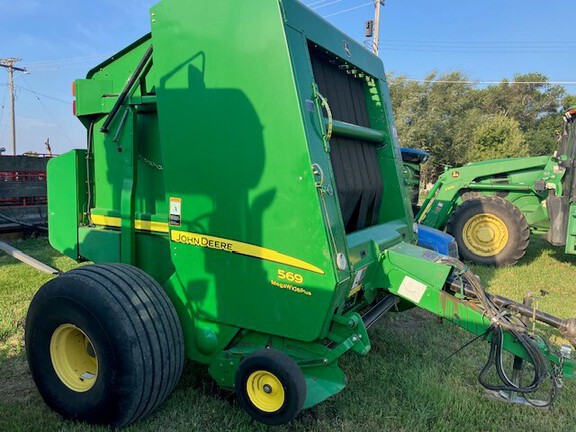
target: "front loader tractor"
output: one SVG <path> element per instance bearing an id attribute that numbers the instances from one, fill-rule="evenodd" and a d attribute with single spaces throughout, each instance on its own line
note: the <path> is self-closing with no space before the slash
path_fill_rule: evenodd
<path id="1" fill-rule="evenodd" d="M 439 178 L 425 200 L 416 218 L 420 223 L 433 228 L 445 230 L 456 238 L 462 258 L 479 264 L 499 266 L 513 265 L 525 255 L 531 233 L 542 237 L 555 246 L 564 246 L 566 254 L 576 254 L 576 209 L 574 205 L 576 190 L 574 167 L 576 140 L 574 118 L 576 114 L 576 106 L 566 113 L 559 148 L 553 156 L 548 156 L 502 159 L 471 163 L 459 168 L 448 169 Z"/>
<path id="2" fill-rule="evenodd" d="M 244 2 L 225 0 L 164 0 L 150 10 L 151 32 L 75 82 L 75 113 L 87 129 L 87 148 L 56 157 L 49 164 L 49 220 L 51 245 L 78 261 L 93 261 L 47 282 L 33 298 L 26 321 L 26 347 L 32 376 L 47 405 L 68 418 L 121 427 L 143 418 L 167 398 L 180 378 L 185 358 L 206 365 L 218 386 L 236 393 L 241 407 L 258 422 L 281 425 L 344 389 L 347 380 L 337 363 L 349 351 L 367 355 L 372 345 L 368 331 L 386 312 L 421 307 L 477 335 L 484 335 L 498 352 L 503 348 L 533 365 L 534 377 L 530 385 L 505 380 L 500 387 L 530 394 L 546 381 L 575 375 L 571 344 L 576 345 L 575 320 L 557 318 L 482 291 L 477 279 L 458 260 L 415 246 L 414 221 L 402 174 L 401 158 L 383 66 L 379 59 L 295 0 Z M 521 322 L 521 315 L 556 327 L 567 341 L 562 349 L 551 348 Z"/>

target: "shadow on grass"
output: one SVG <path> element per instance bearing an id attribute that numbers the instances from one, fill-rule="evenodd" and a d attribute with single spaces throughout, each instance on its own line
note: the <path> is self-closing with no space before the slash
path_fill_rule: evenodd
<path id="1" fill-rule="evenodd" d="M 35 386 L 29 371 L 25 354 L 22 353 L 8 358 L 0 364 L 0 392 L 2 403 L 13 404 L 23 404 L 42 400 Z"/>

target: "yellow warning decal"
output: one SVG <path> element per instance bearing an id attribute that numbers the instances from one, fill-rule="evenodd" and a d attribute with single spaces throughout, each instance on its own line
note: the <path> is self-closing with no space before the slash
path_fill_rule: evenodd
<path id="1" fill-rule="evenodd" d="M 288 256 L 273 250 L 241 242 L 201 234 L 172 230 L 171 233 L 171 240 L 178 243 L 219 250 L 225 251 L 287 265 L 306 270 L 322 275 L 325 273 L 321 269 L 306 262 L 293 257 Z"/>

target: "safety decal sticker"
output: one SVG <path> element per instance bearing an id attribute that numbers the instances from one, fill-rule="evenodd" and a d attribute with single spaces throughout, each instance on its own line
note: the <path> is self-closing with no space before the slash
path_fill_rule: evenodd
<path id="1" fill-rule="evenodd" d="M 367 267 L 365 267 L 358 271 L 356 275 L 353 283 L 352 288 L 348 296 L 349 297 L 350 297 L 357 293 L 362 287 L 363 282 L 365 274 L 366 274 Z"/>
<path id="2" fill-rule="evenodd" d="M 427 287 L 426 285 L 421 283 L 416 280 L 406 276 L 403 280 L 398 291 L 399 295 L 413 302 L 414 303 L 419 304 L 423 296 L 426 291 Z"/>
<path id="3" fill-rule="evenodd" d="M 182 200 L 179 198 L 170 197 L 170 226 L 178 227 L 181 226 L 182 206 Z"/>

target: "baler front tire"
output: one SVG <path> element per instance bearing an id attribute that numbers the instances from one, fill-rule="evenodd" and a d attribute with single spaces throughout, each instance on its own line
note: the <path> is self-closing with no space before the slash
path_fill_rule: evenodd
<path id="1" fill-rule="evenodd" d="M 299 366 L 287 355 L 277 350 L 265 349 L 256 352 L 246 357 L 241 363 L 236 374 L 235 385 L 236 393 L 243 409 L 254 419 L 267 425 L 275 426 L 287 424 L 300 413 L 305 403 L 307 390 L 305 378 Z"/>
<path id="2" fill-rule="evenodd" d="M 184 351 L 182 331 L 174 307 L 158 283 L 141 270 L 127 265 L 112 264 L 85 266 L 66 273 L 46 283 L 35 296 L 30 306 L 26 321 L 26 347 L 30 369 L 37 387 L 48 406 L 65 417 L 89 423 L 123 427 L 143 418 L 164 401 L 174 388 L 182 373 L 184 358 Z"/>
<path id="3" fill-rule="evenodd" d="M 507 200 L 496 196 L 484 196 L 464 201 L 454 212 L 447 226 L 447 232 L 456 238 L 461 258 L 481 265 L 502 266 L 508 266 L 516 264 L 525 254 L 529 243 L 530 229 L 523 213 L 514 205 Z"/>

